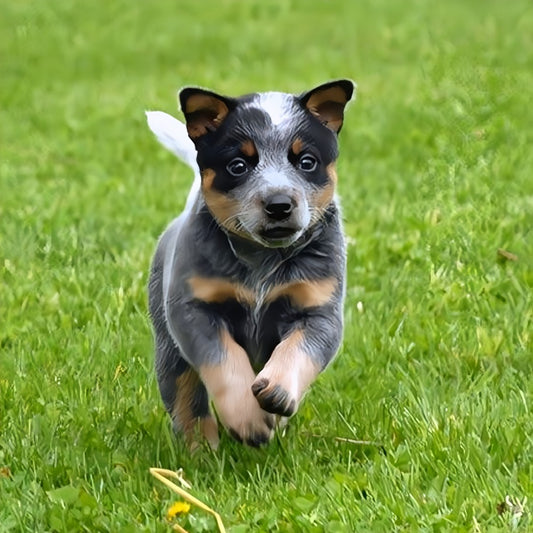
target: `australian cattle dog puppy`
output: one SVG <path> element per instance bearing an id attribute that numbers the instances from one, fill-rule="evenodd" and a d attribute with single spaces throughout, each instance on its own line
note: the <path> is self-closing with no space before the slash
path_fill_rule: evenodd
<path id="1" fill-rule="evenodd" d="M 353 95 L 353 82 L 339 79 L 298 95 L 275 92 L 258 93 L 232 99 L 200 88 L 185 88 L 178 94 L 187 125 L 162 112 L 147 112 L 149 126 L 161 142 L 194 169 L 196 178 L 182 214 L 171 223 L 161 237 L 153 261 L 149 286 L 149 306 L 155 332 L 157 376 L 161 395 L 176 431 L 183 431 L 192 446 L 201 435 L 216 449 L 219 439 L 216 419 L 209 406 L 212 400 L 218 418 L 235 439 L 256 447 L 270 440 L 279 415 L 286 418 L 294 414 L 307 388 L 334 357 L 342 337 L 345 269 L 345 247 L 335 189 L 336 182 L 337 136 L 342 126 L 345 106 Z"/>

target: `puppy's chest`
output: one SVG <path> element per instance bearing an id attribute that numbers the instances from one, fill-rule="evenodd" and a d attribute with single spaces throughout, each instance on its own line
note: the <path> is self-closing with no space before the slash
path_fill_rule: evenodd
<path id="1" fill-rule="evenodd" d="M 315 279 L 303 279 L 292 272 L 283 271 L 269 276 L 260 276 L 261 272 L 252 272 L 249 276 L 233 277 L 209 276 L 192 276 L 188 281 L 193 297 L 208 309 L 216 320 L 222 320 L 236 341 L 247 351 L 253 366 L 260 369 L 275 347 L 298 319 L 311 309 L 324 305 L 334 298 L 338 285 L 338 280 L 334 277 Z"/>
<path id="2" fill-rule="evenodd" d="M 232 307 L 236 306 L 241 307 L 246 314 L 253 318 L 259 319 L 273 307 L 299 310 L 303 310 L 313 307 L 319 307 L 331 301 L 337 288 L 338 282 L 335 276 L 310 279 L 295 276 L 279 277 L 274 276 L 262 278 L 256 275 L 238 278 L 219 276 L 193 275 L 187 280 L 192 296 L 203 303 L 218 306 L 226 304 Z"/>

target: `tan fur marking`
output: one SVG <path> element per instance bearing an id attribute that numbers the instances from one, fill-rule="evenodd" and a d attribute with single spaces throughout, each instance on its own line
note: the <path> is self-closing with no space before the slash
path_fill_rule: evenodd
<path id="1" fill-rule="evenodd" d="M 342 125 L 343 121 L 343 115 L 344 107 L 347 101 L 345 92 L 339 87 L 332 87 L 328 89 L 318 91 L 312 95 L 307 102 L 306 105 L 310 112 L 316 116 L 330 129 L 335 132 L 338 132 Z"/>
<path id="2" fill-rule="evenodd" d="M 218 425 L 214 416 L 210 414 L 209 416 L 198 418 L 193 430 L 186 434 L 186 438 L 190 451 L 194 452 L 199 448 L 202 441 L 204 438 L 206 440 L 212 450 L 217 450 L 219 443 Z"/>
<path id="3" fill-rule="evenodd" d="M 205 169 L 201 172 L 202 178 L 202 187 L 205 189 L 211 189 L 216 173 L 213 169 L 209 168 L 206 169 Z"/>
<path id="4" fill-rule="evenodd" d="M 267 296 L 266 301 L 271 302 L 281 297 L 289 297 L 294 305 L 304 308 L 319 306 L 323 305 L 330 301 L 332 298 L 338 283 L 335 278 L 326 278 L 321 280 L 305 281 L 297 281 L 280 285 L 272 289 Z"/>
<path id="5" fill-rule="evenodd" d="M 204 189 L 204 199 L 209 210 L 219 223 L 230 231 L 237 233 L 239 233 L 237 229 L 237 218 L 240 208 L 239 202 L 237 200 L 230 198 L 224 194 L 210 189 Z"/>
<path id="6" fill-rule="evenodd" d="M 200 367 L 199 372 L 202 379 L 208 390 L 215 394 L 226 385 L 228 378 L 231 379 L 239 370 L 243 370 L 242 374 L 254 374 L 247 355 L 243 348 L 235 341 L 226 329 L 222 329 L 220 333 L 220 338 L 223 348 L 225 357 L 219 364 L 211 365 L 204 365 Z"/>
<path id="7" fill-rule="evenodd" d="M 251 139 L 248 139 L 242 143 L 241 148 L 242 153 L 249 157 L 253 157 L 257 155 L 257 150 L 255 146 L 255 145 Z"/>
<path id="8" fill-rule="evenodd" d="M 323 90 L 319 90 L 314 93 L 309 99 L 306 104 L 308 108 L 315 108 L 326 102 L 330 101 L 338 103 L 345 104 L 347 100 L 345 92 L 339 87 L 335 86 Z"/>
<path id="9" fill-rule="evenodd" d="M 217 449 L 219 443 L 218 426 L 216 421 L 213 416 L 208 416 L 200 419 L 199 423 L 201 435 L 207 440 L 211 448 L 215 450 Z"/>
<path id="10" fill-rule="evenodd" d="M 193 276 L 188 280 L 193 296 L 198 299 L 208 303 L 221 303 L 228 300 L 233 299 L 243 303 L 252 304 L 255 302 L 255 295 L 251 290 L 241 285 L 222 278 L 209 278 L 198 276 Z"/>
<path id="11" fill-rule="evenodd" d="M 294 400 L 298 404 L 307 388 L 314 380 L 320 371 L 320 367 L 313 360 L 303 349 L 305 341 L 304 333 L 300 330 L 296 329 L 277 345 L 265 367 L 257 376 L 257 380 L 267 379 L 269 383 L 268 389 L 273 390 L 277 385 L 289 393 L 290 400 Z"/>
<path id="12" fill-rule="evenodd" d="M 192 369 L 188 369 L 176 379 L 176 397 L 172 411 L 171 416 L 176 426 L 183 430 L 185 434 L 192 431 L 196 422 L 196 418 L 192 415 L 191 403 L 196 389 L 200 381 L 198 374 Z"/>
<path id="13" fill-rule="evenodd" d="M 338 181 L 338 177 L 336 169 L 336 165 L 335 162 L 331 162 L 326 168 L 326 172 L 331 182 L 335 185 L 336 185 Z"/>
<path id="14" fill-rule="evenodd" d="M 220 363 L 212 365 L 202 365 L 199 369 L 199 373 L 214 403 L 219 417 L 224 426 L 236 432 L 243 440 L 261 434 L 269 438 L 271 434 L 267 420 L 273 428 L 274 420 L 273 416 L 261 409 L 251 390 L 251 385 L 256 377 L 245 351 L 231 336 L 227 330 L 222 330 L 220 334 L 221 341 L 224 351 L 224 358 Z"/>
<path id="15" fill-rule="evenodd" d="M 187 122 L 187 126 L 188 132 L 191 138 L 195 139 L 207 133 L 211 129 L 217 129 L 230 111 L 224 102 L 210 95 L 202 94 L 196 94 L 188 97 L 184 111 L 188 115 L 195 113 L 199 115 L 193 115 Z"/>
<path id="16" fill-rule="evenodd" d="M 334 196 L 335 189 L 334 184 L 330 182 L 325 186 L 320 189 L 314 196 L 314 207 L 321 213 L 332 203 Z"/>
<path id="17" fill-rule="evenodd" d="M 326 168 L 326 172 L 329 178 L 328 183 L 319 189 L 314 194 L 314 200 L 313 204 L 316 210 L 321 213 L 330 205 L 333 200 L 336 184 L 338 180 L 335 164 L 333 161 Z"/>
<path id="18" fill-rule="evenodd" d="M 291 147 L 291 149 L 294 155 L 298 155 L 302 152 L 304 145 L 302 139 L 298 138 L 296 138 L 293 143 Z"/>
<path id="19" fill-rule="evenodd" d="M 238 201 L 224 194 L 213 189 L 213 184 L 216 174 L 213 169 L 206 169 L 202 171 L 202 190 L 205 202 L 210 212 L 222 226 L 231 231 L 240 235 L 240 233 L 237 228 L 237 215 L 240 209 L 240 205 Z"/>

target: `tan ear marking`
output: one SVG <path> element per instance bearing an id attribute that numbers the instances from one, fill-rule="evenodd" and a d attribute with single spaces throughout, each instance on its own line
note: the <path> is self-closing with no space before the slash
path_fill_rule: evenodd
<path id="1" fill-rule="evenodd" d="M 349 82 L 344 81 L 337 84 L 333 83 L 318 87 L 309 93 L 309 95 L 305 101 L 305 105 L 310 112 L 315 116 L 327 127 L 331 130 L 336 133 L 341 129 L 343 122 L 343 114 L 345 106 L 352 96 L 353 86 L 350 87 Z"/>
<path id="2" fill-rule="evenodd" d="M 311 95 L 307 102 L 307 106 L 310 110 L 317 109 L 318 107 L 326 102 L 332 102 L 340 104 L 344 106 L 347 102 L 346 94 L 343 89 L 334 86 L 323 90 L 319 90 Z"/>
<path id="3" fill-rule="evenodd" d="M 186 116 L 188 133 L 192 139 L 196 139 L 204 135 L 210 131 L 216 130 L 221 124 L 229 112 L 227 105 L 221 100 L 210 94 L 198 93 L 190 96 L 186 101 L 183 111 Z"/>

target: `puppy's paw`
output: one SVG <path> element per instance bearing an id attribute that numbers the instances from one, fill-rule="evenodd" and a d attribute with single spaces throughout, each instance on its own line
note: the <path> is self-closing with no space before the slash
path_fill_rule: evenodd
<path id="1" fill-rule="evenodd" d="M 251 388 L 261 407 L 267 411 L 287 417 L 295 413 L 305 391 L 320 371 L 320 367 L 302 347 L 306 343 L 301 331 L 295 330 L 286 337 L 274 350 L 269 360 L 253 382 Z"/>
<path id="2" fill-rule="evenodd" d="M 266 377 L 262 377 L 260 373 L 252 385 L 252 391 L 260 405 L 263 409 L 271 413 L 288 417 L 292 415 L 296 412 L 298 402 L 297 398 L 281 385 L 272 381 Z"/>
<path id="3" fill-rule="evenodd" d="M 270 413 L 262 409 L 253 395 L 249 386 L 245 391 L 228 390 L 222 397 L 214 398 L 215 407 L 222 422 L 232 436 L 238 441 L 254 447 L 258 447 L 269 442 L 272 437 L 275 424 L 275 417 Z"/>

